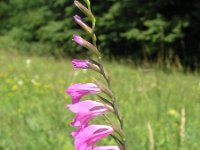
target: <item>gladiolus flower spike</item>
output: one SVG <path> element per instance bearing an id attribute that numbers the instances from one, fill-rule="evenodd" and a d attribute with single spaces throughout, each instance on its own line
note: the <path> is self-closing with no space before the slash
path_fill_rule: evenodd
<path id="1" fill-rule="evenodd" d="M 96 36 L 94 31 L 96 20 L 91 10 L 90 5 L 90 0 L 83 0 L 87 6 L 76 0 L 74 2 L 75 6 L 83 12 L 89 18 L 91 22 L 88 24 L 92 24 L 92 28 L 84 22 L 80 16 L 76 15 L 74 17 L 75 22 L 82 27 L 91 38 L 92 43 L 77 35 L 73 36 L 72 40 L 82 47 L 88 49 L 92 54 L 96 54 L 97 59 L 92 59 L 88 60 L 84 59 L 73 59 L 72 64 L 74 69 L 89 69 L 98 73 L 102 76 L 106 83 L 106 84 L 101 83 L 101 81 L 97 80 L 93 83 L 83 83 L 73 84 L 68 87 L 66 91 L 72 98 L 72 103 L 65 106 L 76 115 L 70 125 L 78 128 L 77 130 L 72 132 L 71 134 L 74 139 L 74 145 L 76 150 L 126 150 L 126 143 L 123 131 L 123 121 L 121 116 L 119 112 L 117 102 L 112 90 L 109 77 L 102 63 L 101 55 L 96 45 Z M 106 136 L 111 136 L 116 142 L 117 146 L 97 146 L 96 143 L 103 138 L 108 137 Z M 91 125 L 91 120 L 99 116 L 103 116 L 107 121 L 106 125 L 101 125 L 95 124 Z M 99 100 L 80 100 L 86 95 L 91 95 L 97 96 Z M 118 120 L 118 123 L 116 123 L 110 118 L 107 115 L 108 112 L 115 114 Z M 106 95 L 110 98 L 105 98 L 102 94 Z"/>

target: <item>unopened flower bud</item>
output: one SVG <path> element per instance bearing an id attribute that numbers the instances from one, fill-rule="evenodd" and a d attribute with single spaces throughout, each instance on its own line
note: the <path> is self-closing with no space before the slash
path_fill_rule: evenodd
<path id="1" fill-rule="evenodd" d="M 81 46 L 84 46 L 84 39 L 79 36 L 74 35 L 72 39 L 74 41 Z"/>
<path id="2" fill-rule="evenodd" d="M 81 3 L 77 0 L 74 1 L 75 6 L 77 6 L 85 15 L 89 17 L 92 22 L 93 20 L 94 22 L 95 18 L 91 11 L 88 9 Z"/>
<path id="3" fill-rule="evenodd" d="M 100 82 L 96 80 L 95 79 L 95 83 L 99 88 L 99 89 L 110 97 L 113 98 L 113 94 L 111 90 L 106 86 Z"/>
<path id="4" fill-rule="evenodd" d="M 79 69 L 77 68 L 84 69 L 91 69 L 95 71 L 100 72 L 101 71 L 100 68 L 97 63 L 93 63 L 95 62 L 91 60 L 84 60 L 75 59 L 71 61 L 73 62 L 72 63 L 74 67 L 75 70 L 76 68 Z"/>
<path id="5" fill-rule="evenodd" d="M 74 69 L 78 68 L 83 69 L 88 69 L 89 67 L 88 63 L 89 65 L 89 61 L 87 60 L 82 60 L 74 59 L 73 58 L 72 63 L 74 67 Z"/>
<path id="6" fill-rule="evenodd" d="M 83 22 L 81 17 L 77 15 L 76 16 L 75 14 L 74 19 L 76 22 L 78 24 L 87 32 L 91 34 L 93 33 L 92 29 L 85 23 Z"/>
<path id="7" fill-rule="evenodd" d="M 95 53 L 99 56 L 100 56 L 100 54 L 97 48 L 89 42 L 84 39 L 81 37 L 77 35 L 74 35 L 72 40 L 74 41 L 81 46 L 82 46 L 88 49 L 89 50 L 93 51 Z"/>

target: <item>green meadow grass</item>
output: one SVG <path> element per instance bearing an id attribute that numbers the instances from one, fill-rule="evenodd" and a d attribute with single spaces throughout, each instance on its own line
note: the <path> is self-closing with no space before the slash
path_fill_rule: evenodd
<path id="1" fill-rule="evenodd" d="M 66 88 L 73 83 L 82 83 L 91 82 L 94 77 L 99 78 L 97 74 L 91 71 L 86 71 L 78 70 L 74 72 L 70 64 L 70 60 L 57 60 L 47 57 L 26 56 L 8 52 L 0 51 L 0 150 L 73 150 L 73 140 L 69 133 L 74 129 L 68 125 L 73 118 L 73 114 L 65 108 L 66 104 L 71 102 L 70 97 L 65 92 Z M 117 62 L 105 62 L 105 66 L 111 76 L 113 89 L 118 101 L 120 110 L 124 118 L 124 127 L 127 139 L 129 150 L 149 150 L 147 127 L 147 123 L 151 124 L 154 136 L 155 146 L 156 150 L 198 150 L 200 146 L 200 121 L 199 117 L 200 111 L 200 79 L 198 74 L 184 73 L 174 71 L 167 73 L 157 69 L 146 70 L 138 67 L 137 68 L 130 65 L 121 64 Z M 184 107 L 186 114 L 185 137 L 184 143 L 181 146 L 179 133 L 180 129 L 181 111 Z M 109 138 L 100 143 L 106 145 L 111 144 L 112 142 Z"/>

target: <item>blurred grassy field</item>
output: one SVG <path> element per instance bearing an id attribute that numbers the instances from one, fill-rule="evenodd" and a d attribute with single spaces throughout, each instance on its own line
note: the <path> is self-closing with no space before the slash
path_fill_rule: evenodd
<path id="1" fill-rule="evenodd" d="M 79 70 L 75 72 L 73 71 L 69 60 L 54 60 L 53 58 L 30 56 L 26 56 L 0 51 L 0 150 L 7 150 L 73 150 L 73 140 L 69 134 L 73 129 L 68 125 L 72 119 L 73 115 L 68 109 L 67 111 L 64 105 L 71 102 L 70 98 L 64 91 L 70 84 L 79 82 L 83 83 L 91 81 L 97 74 L 90 71 L 85 71 Z M 155 69 L 148 71 L 141 68 L 137 68 L 120 64 L 116 62 L 110 62 L 105 65 L 112 78 L 113 89 L 119 101 L 119 105 L 125 121 L 125 131 L 127 135 L 128 149 L 133 150 L 147 150 L 148 146 L 147 123 L 150 121 L 154 135 L 155 144 L 156 150 L 175 150 L 179 149 L 186 150 L 198 150 L 200 146 L 200 121 L 199 117 L 200 111 L 200 79 L 198 74 L 182 73 L 175 71 L 168 73 Z M 182 108 L 185 108 L 186 114 L 185 140 L 182 146 L 180 146 L 179 129 L 180 131 L 180 113 Z"/>

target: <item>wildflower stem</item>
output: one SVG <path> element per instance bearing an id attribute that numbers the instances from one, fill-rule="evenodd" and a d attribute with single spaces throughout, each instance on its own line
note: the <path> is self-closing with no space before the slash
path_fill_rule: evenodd
<path id="1" fill-rule="evenodd" d="M 103 114 L 106 119 L 109 123 L 109 124 L 113 125 L 112 126 L 115 130 L 118 135 L 123 139 L 123 131 L 116 126 L 109 118 L 106 114 Z"/>
<path id="2" fill-rule="evenodd" d="M 184 143 L 185 138 L 184 140 L 185 136 L 185 125 L 186 119 L 185 115 L 185 111 L 184 107 L 181 111 L 181 115 L 180 128 L 180 134 L 179 132 L 180 136 L 180 146 L 182 147 Z"/>
<path id="3" fill-rule="evenodd" d="M 116 128 L 116 131 L 122 139 L 123 140 L 120 140 L 113 135 L 113 138 L 117 141 L 119 142 L 117 142 L 119 145 L 121 150 L 126 150 L 126 142 L 124 137 L 123 128 L 123 120 L 120 113 L 119 114 L 119 110 L 118 107 L 117 102 L 114 96 L 110 99 L 112 99 L 112 105 L 114 110 L 114 114 L 116 115 L 118 120 L 120 124 L 120 128 L 119 130 L 113 122 L 112 124 L 112 121 L 105 115 L 104 115 L 105 117 L 114 128 Z M 104 78 L 107 84 L 110 91 L 112 92 L 111 84 L 109 76 L 108 77 L 107 73 L 104 68 L 103 65 L 102 57 L 100 56 L 98 56 L 98 62 L 100 65 L 100 71 Z M 92 20 L 92 32 L 93 30 L 92 37 L 92 43 L 96 48 L 99 51 L 97 47 L 96 40 L 97 42 L 95 31 L 94 33 L 95 27 L 96 19 L 93 15 L 94 18 Z M 91 13 L 92 15 L 92 12 L 89 4 L 88 9 Z"/>
<path id="4" fill-rule="evenodd" d="M 149 150 L 154 150 L 155 148 L 154 144 L 155 146 L 154 141 L 153 131 L 150 123 L 148 123 L 147 126 L 148 135 L 149 145 Z"/>
<path id="5" fill-rule="evenodd" d="M 123 132 L 123 120 L 120 113 L 119 112 L 116 99 L 114 97 L 112 98 L 113 104 L 114 114 L 116 115 L 118 120 L 120 124 L 120 129 L 118 129 L 117 128 L 112 122 L 106 115 L 104 115 L 105 117 L 113 127 L 117 129 L 117 130 L 115 130 L 122 139 L 122 140 L 117 139 L 112 136 L 118 144 L 120 146 L 120 150 L 126 150 L 126 143 Z M 110 79 L 106 73 L 105 69 L 104 69 L 102 60 L 101 56 L 99 57 L 98 58 L 100 66 L 101 73 L 106 81 L 107 84 L 109 89 L 110 89 L 111 93 L 112 91 Z M 92 37 L 93 44 L 96 48 L 97 47 L 96 44 L 96 36 L 97 35 L 93 34 L 93 39 Z"/>
<path id="6" fill-rule="evenodd" d="M 113 134 L 111 134 L 111 137 L 115 138 L 114 139 L 118 144 L 120 148 L 120 150 L 126 150 L 126 143 L 125 142 L 120 140 L 118 137 Z"/>
<path id="7" fill-rule="evenodd" d="M 114 109 L 116 113 L 115 113 L 120 123 L 121 129 L 123 129 L 123 120 L 120 113 L 118 109 L 117 102 L 115 99 L 113 103 Z"/>

